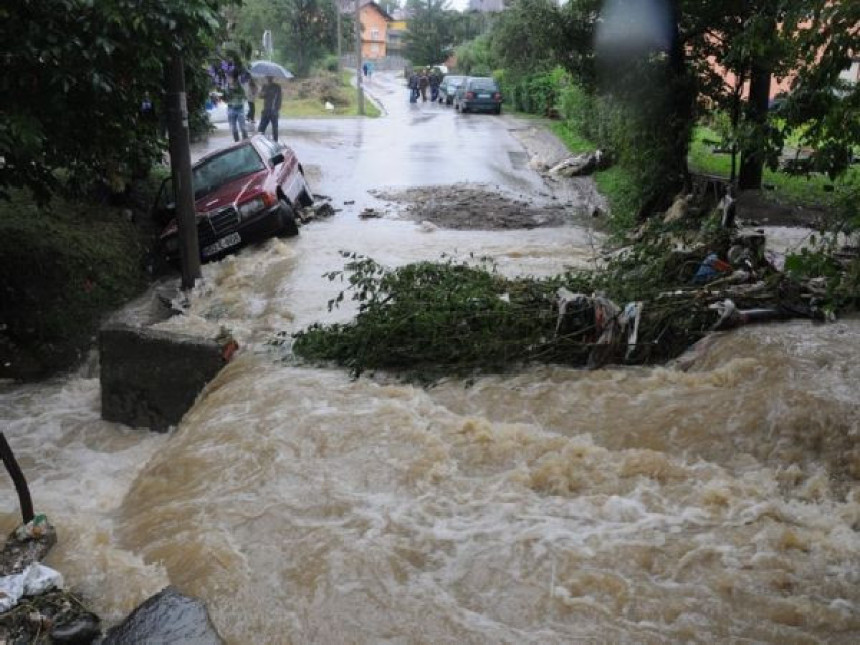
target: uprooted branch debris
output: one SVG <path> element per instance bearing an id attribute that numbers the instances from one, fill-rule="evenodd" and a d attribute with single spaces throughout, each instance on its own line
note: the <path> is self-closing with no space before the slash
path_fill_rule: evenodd
<path id="1" fill-rule="evenodd" d="M 636 243 L 607 258 L 601 271 L 571 272 L 549 278 L 505 278 L 496 273 L 489 260 L 424 262 L 389 269 L 364 256 L 344 252 L 345 270 L 328 274 L 331 279 L 345 281 L 346 288 L 328 305 L 335 306 L 349 296 L 358 303 L 358 314 L 349 324 L 315 325 L 294 335 L 294 354 L 312 361 L 331 361 L 349 368 L 355 376 L 373 369 L 394 369 L 428 377 L 479 370 L 500 371 L 520 363 L 539 362 L 595 367 L 610 364 L 653 364 L 672 359 L 710 332 L 750 323 L 801 317 L 824 322 L 839 305 L 823 279 L 796 281 L 777 268 L 778 260 L 766 254 L 763 233 L 740 234 L 724 227 L 692 235 L 677 223 L 660 223 L 638 232 Z"/>

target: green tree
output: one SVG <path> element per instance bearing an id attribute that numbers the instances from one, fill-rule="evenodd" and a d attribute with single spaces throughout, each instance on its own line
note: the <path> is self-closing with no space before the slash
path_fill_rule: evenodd
<path id="1" fill-rule="evenodd" d="M 425 65 L 440 63 L 444 61 L 454 49 L 454 30 L 453 25 L 456 13 L 449 9 L 449 0 L 407 0 L 406 6 L 410 13 L 409 28 L 404 38 L 406 57 L 418 64 Z"/>
<path id="2" fill-rule="evenodd" d="M 691 61 L 696 68 L 699 94 L 710 104 L 730 114 L 732 126 L 731 143 L 741 151 L 741 166 L 738 181 L 740 188 L 760 188 L 763 164 L 775 165 L 784 140 L 793 131 L 801 132 L 804 143 L 818 149 L 820 169 L 836 174 L 846 169 L 850 146 L 860 142 L 860 120 L 857 108 L 857 88 L 843 87 L 838 76 L 850 63 L 850 55 L 857 50 L 860 9 L 858 3 L 817 0 L 724 0 L 718 3 L 688 0 L 684 3 L 686 40 Z M 776 119 L 767 109 L 772 78 L 792 80 L 790 97 Z M 735 81 L 729 85 L 720 70 L 731 71 Z"/>
<path id="3" fill-rule="evenodd" d="M 237 11 L 235 31 L 239 39 L 251 43 L 258 48 L 264 31 L 270 30 L 278 60 L 284 62 L 299 78 L 308 76 L 315 63 L 337 50 L 337 24 L 336 3 L 331 0 L 245 0 L 241 8 Z"/>
<path id="4" fill-rule="evenodd" d="M 114 189 L 121 189 L 134 170 L 146 168 L 164 153 L 164 141 L 159 135 L 158 119 L 164 110 L 164 68 L 174 50 L 182 53 L 187 67 L 189 109 L 201 114 L 207 83 L 202 64 L 221 29 L 220 14 L 223 0 L 152 0 L 142 3 L 131 0 L 45 0 L 35 3 L 24 0 L 12 0 L 0 6 L 0 40 L 3 52 L 2 95 L 0 106 L 0 195 L 7 195 L 9 187 L 30 187 L 43 200 L 60 187 L 85 188 L 95 181 L 108 182 Z"/>

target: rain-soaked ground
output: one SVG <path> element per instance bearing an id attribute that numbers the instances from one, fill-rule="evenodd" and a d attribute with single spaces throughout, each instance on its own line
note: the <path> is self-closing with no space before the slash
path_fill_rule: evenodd
<path id="1" fill-rule="evenodd" d="M 186 313 L 162 325 L 189 333 L 210 334 L 228 326 L 243 345 L 235 360 L 213 381 L 175 431 L 159 436 L 100 421 L 95 367 L 39 385 L 0 387 L 0 423 L 30 479 L 37 507 L 57 523 L 60 542 L 48 561 L 110 621 L 168 583 L 206 600 L 218 628 L 230 643 L 771 643 L 860 643 L 860 402 L 860 320 L 817 326 L 802 322 L 747 328 L 713 337 L 678 367 L 582 370 L 547 366 L 466 381 L 451 378 L 425 390 L 385 376 L 354 381 L 341 370 L 297 366 L 271 338 L 314 322 L 349 318 L 350 310 L 327 311 L 326 302 L 342 288 L 320 276 L 343 265 L 339 250 L 358 251 L 389 265 L 453 255 L 490 255 L 505 274 L 547 275 L 590 262 L 602 238 L 578 221 L 591 187 L 549 185 L 528 166 L 540 133 L 510 116 L 460 115 L 442 105 L 410 105 L 400 81 L 375 73 L 372 88 L 388 111 L 385 118 L 286 121 L 283 136 L 297 151 L 317 192 L 331 197 L 336 216 L 304 226 L 298 238 L 272 240 L 206 266 Z M 533 205 L 562 203 L 565 222 L 531 228 L 464 228 L 427 223 L 437 197 L 473 221 L 478 217 L 455 184 Z M 1 481 L 0 529 L 12 529 L 17 513 L 10 483 Z M 786 248 L 801 241 L 804 231 L 768 230 Z M 362 219 L 366 208 L 378 209 L 384 217 Z"/>

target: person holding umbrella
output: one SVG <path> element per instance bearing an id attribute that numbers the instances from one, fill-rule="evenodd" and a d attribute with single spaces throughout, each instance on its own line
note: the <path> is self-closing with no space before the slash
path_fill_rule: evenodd
<path id="1" fill-rule="evenodd" d="M 267 127 L 271 122 L 272 132 L 272 139 L 277 142 L 278 140 L 278 124 L 279 112 L 282 101 L 282 90 L 279 84 L 275 83 L 273 76 L 266 76 L 266 82 L 260 90 L 260 95 L 263 99 L 263 106 L 258 131 L 264 134 Z"/>

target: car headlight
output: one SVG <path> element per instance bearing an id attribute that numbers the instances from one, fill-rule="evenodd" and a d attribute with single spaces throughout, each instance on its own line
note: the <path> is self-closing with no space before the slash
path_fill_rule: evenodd
<path id="1" fill-rule="evenodd" d="M 262 197 L 258 197 L 238 205 L 238 211 L 241 219 L 248 218 L 261 210 L 266 206 Z"/>

